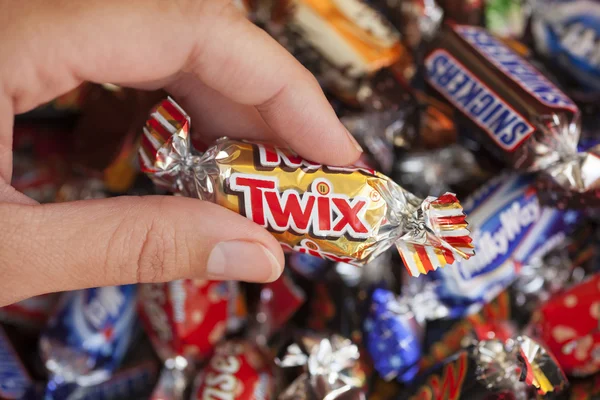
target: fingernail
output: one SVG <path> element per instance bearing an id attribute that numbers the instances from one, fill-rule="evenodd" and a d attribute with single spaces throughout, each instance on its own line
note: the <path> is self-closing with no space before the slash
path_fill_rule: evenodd
<path id="1" fill-rule="evenodd" d="M 246 241 L 230 241 L 219 243 L 214 247 L 209 256 L 207 263 L 207 278 L 217 280 L 238 280 L 252 282 L 270 282 L 275 280 L 281 275 L 283 268 L 275 256 L 265 247 L 258 243 Z"/>
<path id="2" fill-rule="evenodd" d="M 355 137 L 346 129 L 347 134 L 354 146 L 358 151 L 362 153 L 364 151 L 363 149 L 357 141 Z"/>

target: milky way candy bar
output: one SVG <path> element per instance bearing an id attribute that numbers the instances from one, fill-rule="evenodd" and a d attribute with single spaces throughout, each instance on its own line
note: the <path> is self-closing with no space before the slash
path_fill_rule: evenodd
<path id="1" fill-rule="evenodd" d="M 541 171 L 543 177 L 555 183 L 555 187 L 571 193 L 590 193 L 600 187 L 600 158 L 593 152 L 578 153 L 577 148 L 580 132 L 580 112 L 574 102 L 529 63 L 509 47 L 482 28 L 472 26 L 444 25 L 432 43 L 425 60 L 427 82 L 469 120 L 476 135 L 501 160 L 513 168 L 530 171 Z"/>
<path id="2" fill-rule="evenodd" d="M 201 155 L 191 148 L 189 135 L 190 119 L 172 99 L 167 99 L 154 109 L 146 125 L 140 151 L 140 161 L 143 169 L 157 184 L 184 195 L 214 202 L 247 217 L 271 232 L 285 248 L 325 258 L 333 261 L 360 264 L 366 263 L 395 244 L 398 248 L 411 274 L 418 275 L 454 262 L 455 254 L 467 258 L 474 253 L 461 205 L 453 194 L 445 194 L 437 198 L 429 197 L 423 201 L 405 190 L 386 177 L 368 168 L 324 166 L 301 158 L 290 151 L 264 144 L 223 138 Z"/>

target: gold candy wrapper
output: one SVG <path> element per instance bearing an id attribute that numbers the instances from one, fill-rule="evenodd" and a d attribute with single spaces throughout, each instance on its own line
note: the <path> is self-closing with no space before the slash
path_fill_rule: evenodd
<path id="1" fill-rule="evenodd" d="M 303 159 L 290 151 L 265 144 L 222 138 L 201 155 L 190 146 L 190 117 L 169 97 L 155 108 L 146 124 L 140 150 L 140 161 L 142 168 L 156 184 L 183 195 L 213 202 L 247 217 L 270 231 L 286 249 L 305 253 L 334 261 L 360 265 L 368 262 L 392 246 L 396 245 L 410 274 L 416 276 L 454 262 L 455 255 L 468 259 L 474 252 L 463 210 L 454 194 L 447 193 L 438 198 L 419 199 L 379 172 L 360 167 L 337 167 L 320 165 Z"/>

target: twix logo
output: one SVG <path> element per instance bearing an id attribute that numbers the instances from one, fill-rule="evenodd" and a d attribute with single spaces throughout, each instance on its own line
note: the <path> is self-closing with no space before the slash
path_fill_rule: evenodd
<path id="1" fill-rule="evenodd" d="M 420 387 L 416 394 L 408 400 L 459 400 L 461 391 L 468 367 L 468 355 L 463 351 L 457 359 L 444 366 L 442 376 L 435 374 L 429 377 L 426 383 Z"/>
<path id="2" fill-rule="evenodd" d="M 338 238 L 343 236 L 357 240 L 367 239 L 370 235 L 372 228 L 366 220 L 365 216 L 370 200 L 365 197 L 350 198 L 346 195 L 334 192 L 333 184 L 324 178 L 315 179 L 303 194 L 294 189 L 280 190 L 277 177 L 267 177 L 258 175 L 239 173 L 233 173 L 230 177 L 228 183 L 229 191 L 240 196 L 240 212 L 256 223 L 272 231 L 281 233 L 288 231 L 299 235 L 306 234 L 320 238 Z"/>
<path id="3" fill-rule="evenodd" d="M 290 151 L 263 144 L 254 144 L 258 156 L 255 165 L 259 170 L 272 170 L 278 167 L 287 171 L 293 171 L 298 169 L 302 169 L 306 172 L 313 172 L 317 170 L 322 169 L 335 173 L 347 173 L 360 172 L 366 175 L 372 176 L 376 176 L 376 171 L 368 168 L 352 166 L 344 167 L 326 166 L 306 160 Z"/>

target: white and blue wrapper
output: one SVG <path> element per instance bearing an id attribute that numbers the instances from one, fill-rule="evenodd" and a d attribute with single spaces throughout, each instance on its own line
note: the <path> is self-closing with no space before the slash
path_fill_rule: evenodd
<path id="1" fill-rule="evenodd" d="M 125 400 L 149 398 L 158 376 L 158 368 L 155 362 L 144 362 L 137 365 L 117 371 L 110 379 L 93 386 L 79 386 L 75 383 L 61 386 L 58 390 L 53 393 L 54 398 L 60 398 L 66 400 Z"/>
<path id="2" fill-rule="evenodd" d="M 510 174 L 496 177 L 467 200 L 465 206 L 469 216 L 469 223 L 473 228 L 473 235 L 477 256 L 469 260 L 456 262 L 455 267 L 438 271 L 432 276 L 440 300 L 450 308 L 450 316 L 456 317 L 475 312 L 514 282 L 522 266 L 538 260 L 552 250 L 564 244 L 582 217 L 582 211 L 567 211 L 541 206 L 531 175 Z"/>
<path id="3" fill-rule="evenodd" d="M 92 386 L 107 380 L 120 365 L 123 358 L 130 345 L 134 332 L 136 317 L 136 293 L 137 289 L 135 285 L 125 285 L 81 290 L 65 293 L 56 312 L 50 320 L 40 339 L 41 354 L 51 375 L 46 392 L 46 398 L 64 398 L 65 387 Z"/>
<path id="4" fill-rule="evenodd" d="M 559 64 L 564 72 L 568 73 L 579 82 L 583 88 L 596 92 L 600 91 L 600 3 L 592 0 L 538 0 L 535 4 L 531 25 L 536 49 L 555 63 Z"/>

